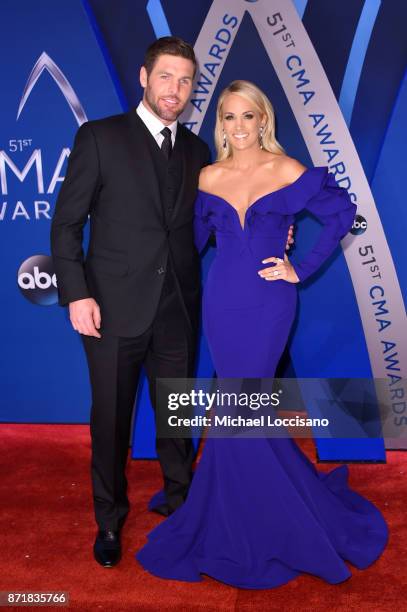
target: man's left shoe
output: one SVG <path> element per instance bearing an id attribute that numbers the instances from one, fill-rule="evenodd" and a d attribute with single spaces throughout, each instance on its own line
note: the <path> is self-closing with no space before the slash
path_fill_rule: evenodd
<path id="1" fill-rule="evenodd" d="M 121 558 L 121 553 L 120 532 L 109 529 L 105 530 L 99 530 L 94 545 L 94 557 L 97 562 L 104 567 L 109 568 L 118 564 Z"/>
<path id="2" fill-rule="evenodd" d="M 151 508 L 151 511 L 161 515 L 162 516 L 167 517 L 171 515 L 174 511 L 167 503 L 163 503 L 153 508 Z"/>

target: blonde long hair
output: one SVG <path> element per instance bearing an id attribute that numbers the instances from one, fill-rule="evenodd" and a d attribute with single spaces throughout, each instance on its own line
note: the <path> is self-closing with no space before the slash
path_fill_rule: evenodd
<path id="1" fill-rule="evenodd" d="M 254 83 L 244 80 L 233 80 L 221 93 L 218 100 L 216 114 L 216 121 L 214 135 L 217 157 L 217 162 L 231 157 L 232 153 L 230 145 L 226 141 L 226 147 L 223 146 L 223 137 L 222 118 L 223 104 L 225 97 L 229 94 L 237 94 L 254 104 L 259 113 L 266 116 L 266 122 L 264 128 L 262 137 L 263 149 L 276 154 L 284 154 L 285 150 L 278 142 L 275 136 L 275 118 L 273 106 L 267 97 Z"/>

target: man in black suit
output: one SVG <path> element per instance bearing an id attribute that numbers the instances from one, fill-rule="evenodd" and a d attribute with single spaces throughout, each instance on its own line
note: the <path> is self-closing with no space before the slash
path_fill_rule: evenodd
<path id="1" fill-rule="evenodd" d="M 196 65 L 193 48 L 177 37 L 164 37 L 156 41 L 148 49 L 139 75 L 144 94 L 142 102 L 130 112 L 83 124 L 78 131 L 68 164 L 67 173 L 59 194 L 52 223 L 51 246 L 57 276 L 60 305 L 68 305 L 73 328 L 81 334 L 88 362 L 92 392 L 91 428 L 92 451 L 91 471 L 96 522 L 99 528 L 94 547 L 95 558 L 103 567 L 113 567 L 121 558 L 120 533 L 129 509 L 125 471 L 128 453 L 131 418 L 141 366 L 146 370 L 152 403 L 157 415 L 156 378 L 187 378 L 193 375 L 200 297 L 199 257 L 193 242 L 193 207 L 201 168 L 210 162 L 210 152 L 206 143 L 176 121 L 191 94 Z M 165 503 L 155 507 L 156 512 L 168 516 L 185 501 L 192 475 L 193 447 L 191 439 L 158 439 L 156 449 L 164 480 Z M 90 239 L 86 259 L 82 248 L 83 229 L 89 215 L 90 219 Z"/>
<path id="2" fill-rule="evenodd" d="M 141 366 L 145 367 L 153 406 L 157 412 L 155 378 L 192 377 L 200 297 L 199 258 L 193 243 L 193 208 L 200 169 L 211 161 L 209 148 L 201 139 L 176 121 L 191 94 L 196 65 L 193 48 L 177 37 L 163 37 L 149 47 L 139 76 L 144 93 L 142 102 L 130 112 L 83 124 L 77 132 L 65 179 L 60 191 L 52 224 L 51 241 L 61 305 L 68 305 L 73 328 L 81 334 L 88 362 L 92 392 L 91 429 L 92 451 L 91 467 L 95 517 L 99 528 L 94 547 L 95 559 L 105 567 L 111 567 L 121 559 L 120 532 L 129 509 L 125 471 L 128 452 L 131 418 Z M 193 444 L 188 439 L 157 439 L 156 449 L 163 475 L 166 501 L 154 510 L 167 516 L 181 505 L 186 497 L 192 474 Z M 82 249 L 83 227 L 90 220 L 90 240 L 86 259 Z"/>

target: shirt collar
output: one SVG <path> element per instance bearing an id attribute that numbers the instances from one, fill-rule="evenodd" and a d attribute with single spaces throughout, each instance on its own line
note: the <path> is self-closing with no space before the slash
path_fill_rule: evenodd
<path id="1" fill-rule="evenodd" d="M 137 108 L 137 112 L 140 117 L 147 127 L 152 135 L 155 137 L 159 134 L 164 127 L 168 127 L 171 131 L 174 142 L 175 140 L 177 129 L 177 120 L 167 126 L 166 126 L 144 105 L 141 100 Z"/>

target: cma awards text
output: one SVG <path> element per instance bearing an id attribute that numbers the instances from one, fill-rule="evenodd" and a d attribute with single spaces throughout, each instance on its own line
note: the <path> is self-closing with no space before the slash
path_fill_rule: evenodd
<path id="1" fill-rule="evenodd" d="M 34 183 L 36 193 L 40 196 L 46 194 L 53 197 L 56 188 L 64 181 L 63 168 L 69 156 L 71 150 L 67 147 L 63 147 L 60 153 L 47 186 L 45 185 L 44 177 L 42 151 L 38 148 L 34 149 L 28 161 L 20 162 L 14 161 L 6 151 L 0 149 L 0 174 L 1 196 L 8 196 L 11 182 L 14 192 L 18 183 L 23 184 L 26 180 Z M 50 220 L 52 215 L 50 201 L 39 199 L 34 201 L 31 209 L 21 200 L 17 200 L 14 205 L 4 201 L 0 203 L 0 222 L 9 219 L 13 221 L 20 219 L 27 221 L 45 219 Z M 25 139 L 17 142 L 27 143 L 32 144 L 32 139 Z M 15 152 L 11 144 L 18 141 L 10 140 L 10 151 Z"/>

